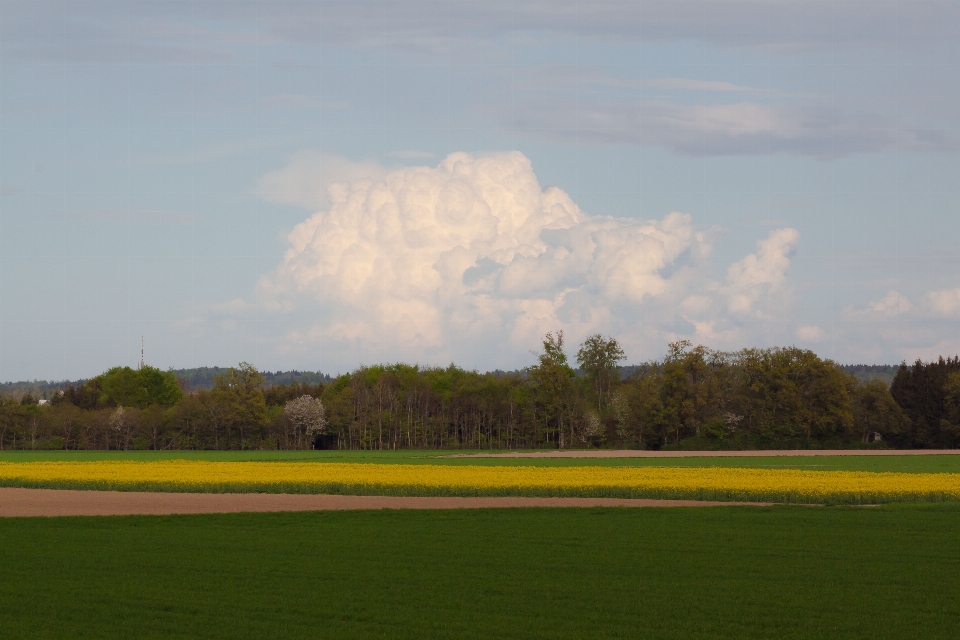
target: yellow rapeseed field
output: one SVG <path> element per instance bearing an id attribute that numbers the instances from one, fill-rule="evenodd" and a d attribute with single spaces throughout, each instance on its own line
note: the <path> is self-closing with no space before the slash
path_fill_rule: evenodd
<path id="1" fill-rule="evenodd" d="M 708 499 L 765 500 L 782 502 L 849 503 L 960 499 L 960 474 L 938 473 L 925 474 L 725 468 L 483 466 L 270 462 L 226 462 L 170 460 L 145 462 L 129 461 L 0 463 L 0 484 L 8 486 L 32 486 L 143 490 L 202 491 L 241 491 L 399 495 L 520 495 L 638 497 L 680 497 Z"/>

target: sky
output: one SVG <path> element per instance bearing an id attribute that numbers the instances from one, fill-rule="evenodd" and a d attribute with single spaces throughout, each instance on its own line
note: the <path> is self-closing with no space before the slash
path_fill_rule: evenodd
<path id="1" fill-rule="evenodd" d="M 347 372 L 362 365 L 395 362 L 485 370 L 528 367 L 546 331 L 564 330 L 571 358 L 586 335 L 615 336 L 631 363 L 663 357 L 669 342 L 685 339 L 720 350 L 796 345 L 842 363 L 891 364 L 960 353 L 960 1 L 512 1 L 0 0 L 0 380 L 89 378 L 113 366 L 138 364 L 142 337 L 147 362 L 162 369 L 251 363 L 261 369 Z"/>

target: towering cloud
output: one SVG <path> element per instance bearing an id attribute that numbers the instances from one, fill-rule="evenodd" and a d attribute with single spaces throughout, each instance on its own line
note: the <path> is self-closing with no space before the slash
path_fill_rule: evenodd
<path id="1" fill-rule="evenodd" d="M 717 294 L 729 295 L 736 312 L 751 311 L 768 291 L 781 287 L 798 234 L 792 229 L 779 230 L 761 243 L 758 253 L 731 267 L 725 287 L 692 276 L 710 250 L 706 239 L 694 231 L 690 215 L 674 212 L 657 221 L 587 215 L 559 188 L 542 189 L 525 155 L 514 152 L 474 157 L 463 152 L 450 155 L 436 167 L 410 167 L 390 172 L 384 178 L 334 184 L 329 189 L 330 208 L 314 214 L 290 232 L 290 247 L 279 267 L 260 282 L 260 296 L 278 308 L 291 308 L 312 300 L 312 325 L 290 333 L 292 340 L 317 343 L 330 352 L 358 349 L 370 359 L 392 359 L 473 362 L 480 366 L 498 366 L 497 348 L 511 352 L 504 363 L 535 345 L 545 331 L 565 327 L 575 339 L 590 331 L 615 331 L 629 345 L 639 342 L 643 315 L 662 323 L 676 322 L 682 304 L 687 314 L 709 313 Z M 274 184 L 282 184 L 282 173 L 273 174 Z"/>

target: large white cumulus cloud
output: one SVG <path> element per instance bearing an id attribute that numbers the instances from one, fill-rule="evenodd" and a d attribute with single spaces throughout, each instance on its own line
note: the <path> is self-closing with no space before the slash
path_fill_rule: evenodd
<path id="1" fill-rule="evenodd" d="M 328 206 L 294 228 L 289 237 L 290 247 L 278 268 L 260 281 L 260 298 L 281 309 L 313 302 L 310 322 L 287 335 L 294 344 L 319 344 L 326 356 L 348 351 L 361 360 L 403 360 L 440 363 L 451 360 L 478 367 L 509 366 L 547 331 L 565 327 L 574 339 L 593 331 L 613 332 L 635 351 L 646 332 L 671 337 L 664 326 L 685 319 L 687 328 L 703 325 L 703 319 L 728 306 L 747 312 L 768 289 L 780 286 L 797 238 L 794 230 L 780 230 L 730 276 L 725 286 L 694 275 L 709 252 L 709 242 L 694 229 L 690 215 L 674 212 L 657 221 L 585 215 L 562 189 L 541 187 L 528 159 L 519 152 L 475 156 L 460 152 L 450 155 L 436 167 L 409 167 L 389 172 L 385 177 L 331 185 Z"/>

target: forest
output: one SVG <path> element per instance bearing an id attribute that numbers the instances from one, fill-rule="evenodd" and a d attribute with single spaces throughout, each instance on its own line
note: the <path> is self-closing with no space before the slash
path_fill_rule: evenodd
<path id="1" fill-rule="evenodd" d="M 480 373 L 455 367 L 429 368 L 403 364 L 372 365 L 334 378 L 312 374 L 294 377 L 264 374 L 246 362 L 229 369 L 204 369 L 191 380 L 151 367 L 116 367 L 90 380 L 57 390 L 47 402 L 28 394 L 0 398 L 0 450 L 67 449 L 127 450 L 132 449 L 518 449 L 551 448 L 752 449 L 883 447 L 898 448 L 951 448 L 960 446 L 960 358 L 900 365 L 889 387 L 883 380 L 859 377 L 808 350 L 789 347 L 722 352 L 682 341 L 670 344 L 663 359 L 629 367 L 620 366 L 625 354 L 614 337 L 589 336 L 570 359 L 562 330 L 545 336 L 534 364 L 519 372 Z"/>

